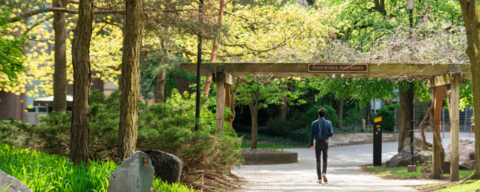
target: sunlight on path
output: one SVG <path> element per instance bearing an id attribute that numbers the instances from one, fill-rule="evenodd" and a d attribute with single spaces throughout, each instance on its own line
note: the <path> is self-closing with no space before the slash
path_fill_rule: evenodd
<path id="1" fill-rule="evenodd" d="M 398 191 L 417 191 L 409 186 L 438 182 L 430 180 L 385 180 L 379 177 L 363 172 L 359 166 L 372 163 L 373 159 L 373 144 L 358 145 L 341 147 L 330 147 L 329 152 L 327 175 L 329 180 L 329 184 L 316 184 L 317 179 L 315 167 L 315 159 L 314 152 L 308 148 L 288 149 L 285 150 L 298 152 L 300 162 L 293 164 L 269 165 L 248 165 L 237 168 L 231 172 L 241 177 L 244 177 L 246 181 L 240 189 L 235 190 L 235 192 L 254 191 L 268 192 L 287 191 L 320 191 L 324 190 L 335 191 L 387 191 L 391 192 Z M 385 162 L 395 154 L 397 149 L 397 142 L 382 143 L 382 161 Z"/>

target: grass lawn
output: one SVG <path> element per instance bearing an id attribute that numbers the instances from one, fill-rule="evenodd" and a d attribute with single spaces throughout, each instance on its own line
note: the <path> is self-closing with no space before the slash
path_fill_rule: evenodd
<path id="1" fill-rule="evenodd" d="M 478 191 L 480 188 L 480 181 L 474 181 L 476 182 L 460 185 L 456 185 L 449 187 L 438 190 L 436 191 L 447 192 L 467 192 Z"/>
<path id="2" fill-rule="evenodd" d="M 363 170 L 372 174 L 383 177 L 389 179 L 421 179 L 423 174 L 420 170 L 421 170 L 421 165 L 417 167 L 417 171 L 415 172 L 407 172 L 408 168 L 406 167 L 395 167 L 387 168 L 385 167 L 385 163 L 382 163 L 382 166 L 376 167 L 372 165 L 361 166 Z M 473 173 L 473 170 L 460 170 L 459 173 L 459 178 L 462 179 L 466 177 L 467 177 Z M 444 174 L 444 176 L 449 176 L 449 174 Z"/>

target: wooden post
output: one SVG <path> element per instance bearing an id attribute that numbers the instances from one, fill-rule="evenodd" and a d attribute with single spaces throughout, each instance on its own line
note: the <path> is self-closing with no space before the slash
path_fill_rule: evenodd
<path id="1" fill-rule="evenodd" d="M 450 121 L 451 122 L 450 129 L 451 134 L 450 137 L 451 141 L 450 148 L 451 157 L 450 164 L 450 175 L 451 173 L 450 181 L 459 181 L 459 89 L 461 78 L 459 73 L 454 73 L 456 74 L 452 74 L 450 90 L 450 95 L 448 98 L 449 107 Z"/>
<path id="2" fill-rule="evenodd" d="M 224 90 L 225 84 L 225 73 L 221 72 L 217 72 L 215 76 L 216 90 L 217 94 L 216 103 L 216 120 L 217 118 L 216 124 L 220 134 L 223 133 L 224 127 L 224 117 L 225 109 L 224 111 L 225 105 L 225 88 Z"/>
<path id="3" fill-rule="evenodd" d="M 231 85 L 227 83 L 225 83 L 225 107 L 227 107 L 231 109 L 232 102 L 231 99 L 232 99 L 231 96 Z M 226 121 L 230 121 L 232 117 L 230 116 L 232 115 L 229 115 L 226 120 Z"/>
<path id="4" fill-rule="evenodd" d="M 440 159 L 440 146 L 438 146 L 437 142 L 439 142 L 435 136 L 435 135 L 438 131 L 439 134 L 439 127 L 441 120 L 441 114 L 443 95 L 443 85 L 441 86 L 433 87 L 433 92 L 432 90 L 433 95 L 434 113 L 434 118 L 433 116 L 434 123 L 432 126 L 432 134 L 434 134 L 433 141 L 433 148 L 432 161 L 433 165 L 432 172 L 432 178 L 435 179 L 440 179 L 441 177 L 441 167 L 440 163 L 442 162 Z"/>

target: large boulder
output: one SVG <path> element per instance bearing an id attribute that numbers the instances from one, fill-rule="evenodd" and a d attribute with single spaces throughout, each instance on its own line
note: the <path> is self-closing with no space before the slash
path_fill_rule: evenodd
<path id="1" fill-rule="evenodd" d="M 144 151 L 145 153 L 149 155 L 152 160 L 153 167 L 155 168 L 155 177 L 160 179 L 161 177 L 162 181 L 166 181 L 170 183 L 180 182 L 180 179 L 182 174 L 184 163 L 180 158 L 172 154 L 164 152 L 157 150 L 149 149 Z"/>
<path id="2" fill-rule="evenodd" d="M 28 188 L 25 184 L 16 178 L 3 172 L 4 171 L 0 170 L 0 191 L 2 191 L 8 186 L 10 187 L 5 191 L 8 192 L 32 192 L 32 190 Z"/>
<path id="3" fill-rule="evenodd" d="M 474 169 L 474 168 L 473 164 L 474 160 L 470 160 L 470 155 L 475 153 L 475 143 L 473 139 L 463 139 L 459 140 L 459 165 L 461 168 L 468 169 Z M 445 156 L 445 161 L 451 162 L 451 157 L 450 144 L 445 148 L 446 158 Z"/>
<path id="4" fill-rule="evenodd" d="M 431 148 L 424 144 L 421 138 L 414 137 L 413 145 L 414 151 L 431 151 Z M 403 150 L 410 150 L 410 139 L 409 137 L 405 139 L 404 146 Z M 431 143 L 427 142 L 425 143 L 427 143 L 431 145 Z"/>
<path id="5" fill-rule="evenodd" d="M 108 192 L 141 192 L 150 191 L 152 186 L 155 171 L 152 165 L 152 162 L 148 155 L 140 151 L 135 151 L 131 156 L 124 160 L 122 164 L 110 175 L 108 188 Z"/>
<path id="6" fill-rule="evenodd" d="M 386 163 L 386 167 L 391 167 L 406 166 L 410 164 L 411 154 L 410 149 L 406 149 L 395 155 L 389 160 Z M 415 164 L 419 164 L 424 163 L 430 156 L 431 158 L 432 153 L 428 151 L 415 151 L 414 154 L 413 159 L 415 163 Z"/>

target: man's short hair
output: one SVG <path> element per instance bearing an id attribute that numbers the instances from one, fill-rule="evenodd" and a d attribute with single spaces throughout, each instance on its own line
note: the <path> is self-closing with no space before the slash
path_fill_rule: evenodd
<path id="1" fill-rule="evenodd" d="M 325 117 L 326 116 L 326 112 L 325 108 L 322 108 L 318 110 L 318 115 L 321 117 Z"/>

